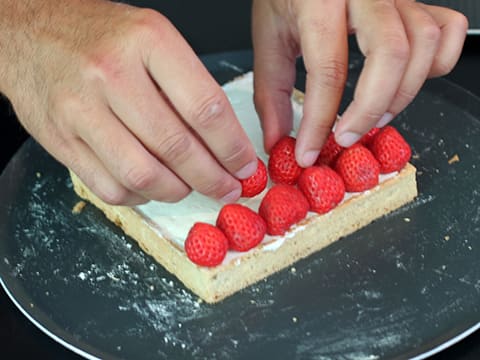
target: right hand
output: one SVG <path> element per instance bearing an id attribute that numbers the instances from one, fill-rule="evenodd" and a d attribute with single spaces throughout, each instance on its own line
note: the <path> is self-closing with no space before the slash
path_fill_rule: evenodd
<path id="1" fill-rule="evenodd" d="M 301 167 L 311 166 L 315 161 L 336 120 L 347 77 L 348 67 L 348 33 L 355 34 L 360 50 L 365 57 L 362 71 L 356 84 L 353 98 L 335 127 L 335 140 L 345 148 L 356 142 L 373 127 L 382 127 L 405 109 L 418 93 L 427 78 L 444 75 L 450 71 L 460 57 L 468 26 L 466 16 L 448 8 L 424 4 L 419 1 L 403 0 L 254 0 L 253 5 L 252 29 L 255 60 L 255 103 L 261 119 L 264 132 L 264 141 L 267 152 L 283 136 L 289 133 L 292 127 L 291 95 L 295 80 L 296 58 L 302 55 L 306 70 L 306 86 L 303 116 L 297 135 L 296 158 Z"/>
<path id="2" fill-rule="evenodd" d="M 241 193 L 240 179 L 250 176 L 256 169 L 255 151 L 235 116 L 226 96 L 179 33 L 165 17 L 154 11 L 101 0 L 80 1 L 76 0 L 38 1 L 13 5 L 2 15 L 0 21 L 11 31 L 1 35 L 7 48 L 0 57 L 4 72 L 0 74 L 0 89 L 10 100 L 22 124 L 53 156 L 76 173 L 89 188 L 103 200 L 111 204 L 134 205 L 152 199 L 171 202 L 180 200 L 193 189 L 224 202 L 236 201 Z"/>

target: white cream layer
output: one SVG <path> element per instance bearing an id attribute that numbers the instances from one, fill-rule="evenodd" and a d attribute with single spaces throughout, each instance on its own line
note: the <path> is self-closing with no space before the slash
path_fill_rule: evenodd
<path id="1" fill-rule="evenodd" d="M 161 236 L 174 242 L 182 248 L 189 230 L 195 222 L 203 222 L 215 224 L 217 215 L 223 204 L 197 192 L 193 192 L 179 203 L 166 203 L 155 201 L 151 201 L 146 204 L 137 206 L 136 210 L 144 216 L 147 224 Z M 258 156 L 267 163 L 268 157 L 264 150 L 260 121 L 254 107 L 253 98 L 253 75 L 251 72 L 223 86 L 225 92 L 241 124 L 255 147 Z M 267 251 L 273 251 L 279 248 L 287 238 L 291 237 L 303 228 L 302 226 L 294 226 L 286 235 L 277 237 L 266 236 L 263 242 L 267 244 L 262 248 Z M 293 135 L 298 128 L 302 115 L 302 105 L 292 100 L 293 114 Z M 239 202 L 257 211 L 265 191 L 253 198 L 241 198 Z M 226 263 L 242 255 L 230 250 L 224 262 Z M 395 173 L 380 176 L 380 182 L 396 175 Z M 357 194 L 346 193 L 344 201 Z M 313 212 L 308 216 L 314 216 Z"/>

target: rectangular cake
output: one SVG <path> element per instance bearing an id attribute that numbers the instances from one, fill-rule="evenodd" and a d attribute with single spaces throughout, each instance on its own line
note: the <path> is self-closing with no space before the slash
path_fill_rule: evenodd
<path id="1" fill-rule="evenodd" d="M 70 172 L 75 191 L 79 196 L 95 205 L 114 223 L 123 229 L 125 233 L 137 241 L 142 249 L 181 281 L 188 288 L 208 303 L 215 303 L 321 249 L 368 224 L 374 220 L 398 208 L 414 199 L 417 194 L 415 168 L 408 163 L 403 169 L 388 174 L 380 175 L 379 185 L 362 193 L 346 193 L 342 202 L 328 213 L 321 215 L 309 212 L 306 218 L 293 226 L 282 236 L 266 236 L 258 246 L 246 252 L 229 251 L 221 264 L 214 267 L 205 267 L 199 266 L 190 261 L 184 250 L 184 242 L 190 229 L 195 222 L 204 222 L 214 224 L 223 204 L 194 192 L 180 202 L 173 204 L 154 201 L 136 207 L 114 206 L 106 204 L 91 192 L 74 173 Z M 253 103 L 253 77 L 251 72 L 226 84 L 223 88 L 230 101 L 239 120 L 256 148 L 258 156 L 267 163 L 268 158 L 263 149 L 261 128 Z M 303 95 L 297 90 L 292 97 L 292 104 L 294 111 L 294 132 L 298 127 L 302 112 Z M 270 185 L 264 192 L 252 198 L 243 198 L 238 201 L 257 212 L 261 200 Z"/>

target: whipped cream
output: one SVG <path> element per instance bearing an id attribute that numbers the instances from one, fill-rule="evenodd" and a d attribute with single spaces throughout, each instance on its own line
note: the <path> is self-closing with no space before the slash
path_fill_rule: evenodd
<path id="1" fill-rule="evenodd" d="M 194 191 L 178 203 L 168 203 L 152 201 L 134 208 L 145 218 L 145 223 L 162 237 L 171 240 L 183 249 L 185 240 L 190 229 L 196 221 L 215 224 L 217 215 L 224 204 Z M 267 163 L 268 157 L 263 148 L 263 137 L 259 118 L 255 110 L 253 99 L 253 75 L 251 71 L 235 81 L 224 84 L 223 89 L 229 100 L 240 122 L 255 148 L 258 156 Z M 293 236 L 305 227 L 295 225 L 283 236 L 266 236 L 262 243 L 264 251 L 275 251 L 289 238 Z M 265 193 L 271 185 L 270 183 L 264 192 L 252 198 L 241 198 L 238 202 L 257 212 L 261 201 Z M 302 105 L 292 99 L 293 117 L 293 126 L 292 135 L 294 136 L 299 125 L 303 112 Z M 229 251 L 223 263 L 235 260 L 240 261 L 239 257 L 244 253 Z M 396 175 L 396 173 L 379 176 L 381 182 Z M 357 193 L 346 193 L 344 201 L 359 194 Z M 310 212 L 308 216 L 320 216 Z"/>

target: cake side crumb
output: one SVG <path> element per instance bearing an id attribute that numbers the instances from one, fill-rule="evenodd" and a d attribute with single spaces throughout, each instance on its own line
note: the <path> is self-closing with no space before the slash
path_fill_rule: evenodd
<path id="1" fill-rule="evenodd" d="M 460 160 L 460 159 L 458 155 L 459 154 L 457 154 L 453 155 L 448 161 L 448 164 L 452 165 L 451 164 L 461 161 Z"/>
<path id="2" fill-rule="evenodd" d="M 81 200 L 77 202 L 72 209 L 72 213 L 76 215 L 81 213 L 87 204 L 85 201 Z"/>

